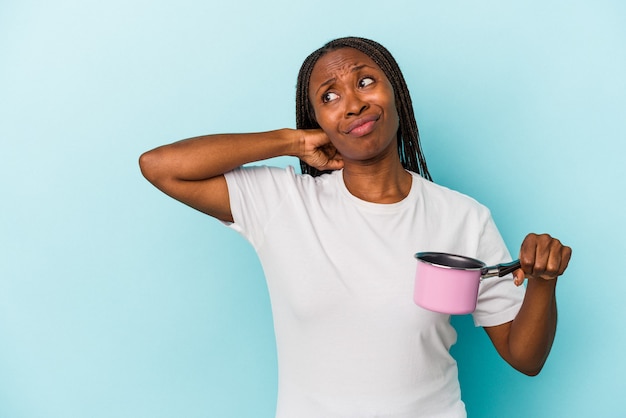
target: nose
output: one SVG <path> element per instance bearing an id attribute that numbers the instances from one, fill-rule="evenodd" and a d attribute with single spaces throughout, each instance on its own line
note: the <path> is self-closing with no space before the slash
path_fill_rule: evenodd
<path id="1" fill-rule="evenodd" d="M 368 108 L 368 105 L 358 93 L 354 92 L 349 92 L 345 98 L 345 106 L 346 106 L 345 110 L 346 116 L 357 116 L 361 114 L 365 110 Z"/>

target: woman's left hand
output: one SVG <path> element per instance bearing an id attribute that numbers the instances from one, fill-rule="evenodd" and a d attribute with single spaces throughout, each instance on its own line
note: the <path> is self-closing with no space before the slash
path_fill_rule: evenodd
<path id="1" fill-rule="evenodd" d="M 558 239 L 554 238 L 547 234 L 543 234 L 539 235 L 531 233 L 524 240 L 521 247 L 519 257 L 522 268 L 514 272 L 515 282 L 518 286 L 522 284 L 525 278 L 531 279 L 554 280 L 564 272 L 567 267 L 571 257 L 572 252 L 571 248 L 562 244 Z"/>

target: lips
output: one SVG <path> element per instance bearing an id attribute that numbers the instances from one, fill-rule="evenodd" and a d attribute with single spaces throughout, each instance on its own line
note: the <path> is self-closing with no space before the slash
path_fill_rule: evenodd
<path id="1" fill-rule="evenodd" d="M 346 134 L 359 137 L 369 134 L 374 128 L 375 123 L 380 117 L 380 115 L 371 115 L 367 116 L 361 117 L 351 122 L 348 126 L 344 132 Z"/>

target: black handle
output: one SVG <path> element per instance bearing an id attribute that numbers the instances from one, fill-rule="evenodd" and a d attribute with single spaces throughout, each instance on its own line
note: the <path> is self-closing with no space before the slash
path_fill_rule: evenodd
<path id="1" fill-rule="evenodd" d="M 508 263 L 504 263 L 493 266 L 485 267 L 481 269 L 481 278 L 498 277 L 502 277 L 520 268 L 521 266 L 519 259 Z"/>
<path id="2" fill-rule="evenodd" d="M 508 263 L 499 264 L 498 267 L 498 277 L 502 277 L 520 268 L 521 266 L 520 260 L 518 259 Z"/>

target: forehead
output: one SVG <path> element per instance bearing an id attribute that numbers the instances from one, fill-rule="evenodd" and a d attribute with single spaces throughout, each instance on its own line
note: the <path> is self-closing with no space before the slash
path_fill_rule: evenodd
<path id="1" fill-rule="evenodd" d="M 343 48 L 331 51 L 320 57 L 314 66 L 311 74 L 310 83 L 310 88 L 313 92 L 320 85 L 331 79 L 339 77 L 350 73 L 356 68 L 363 66 L 369 67 L 382 72 L 378 65 L 367 55 L 358 50 L 351 48 Z"/>

